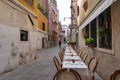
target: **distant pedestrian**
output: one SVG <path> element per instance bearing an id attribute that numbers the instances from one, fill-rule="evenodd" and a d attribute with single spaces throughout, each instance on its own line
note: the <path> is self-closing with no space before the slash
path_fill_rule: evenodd
<path id="1" fill-rule="evenodd" d="M 66 43 L 66 38 L 64 38 L 64 43 Z"/>
<path id="2" fill-rule="evenodd" d="M 61 40 L 59 40 L 59 48 L 61 48 Z"/>

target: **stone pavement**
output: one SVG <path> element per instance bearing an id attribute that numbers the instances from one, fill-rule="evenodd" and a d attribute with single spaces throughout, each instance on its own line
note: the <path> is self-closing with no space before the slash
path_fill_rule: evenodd
<path id="1" fill-rule="evenodd" d="M 38 50 L 39 58 L 36 60 L 21 66 L 17 68 L 17 69 L 7 73 L 0 76 L 0 80 L 52 80 L 52 79 L 54 75 L 57 70 L 56 69 L 52 58 L 54 57 L 52 56 L 57 56 L 58 58 L 58 54 L 59 50 L 58 46 L 56 47 L 55 47 L 47 49 L 43 49 L 39 51 Z"/>

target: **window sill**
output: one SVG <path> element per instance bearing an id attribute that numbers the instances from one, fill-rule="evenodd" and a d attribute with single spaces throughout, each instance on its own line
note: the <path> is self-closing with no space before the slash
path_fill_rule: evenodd
<path id="1" fill-rule="evenodd" d="M 94 50 L 105 53 L 112 55 L 114 55 L 114 50 L 105 49 L 101 48 L 94 48 Z"/>

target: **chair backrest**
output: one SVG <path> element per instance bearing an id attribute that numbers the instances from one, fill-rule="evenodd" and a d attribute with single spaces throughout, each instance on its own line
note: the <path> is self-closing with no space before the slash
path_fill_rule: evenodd
<path id="1" fill-rule="evenodd" d="M 53 80 L 82 80 L 81 77 L 78 72 L 72 69 L 65 69 L 65 68 L 60 70 L 54 75 Z"/>
<path id="2" fill-rule="evenodd" d="M 91 72 L 95 72 L 96 69 L 98 64 L 98 59 L 96 57 L 92 57 L 94 58 L 91 58 L 88 64 L 88 67 Z"/>
<path id="3" fill-rule="evenodd" d="M 92 80 L 95 80 L 94 75 L 94 73 L 98 65 L 98 59 L 96 57 L 92 57 L 94 58 L 91 58 L 88 64 L 89 71 L 91 72 L 91 76 Z"/>
<path id="4" fill-rule="evenodd" d="M 63 57 L 64 57 L 63 53 L 59 52 L 58 54 L 61 61 L 62 62 L 63 61 Z"/>
<path id="5" fill-rule="evenodd" d="M 83 51 L 81 51 L 78 53 L 79 57 L 81 57 L 83 53 Z"/>
<path id="6" fill-rule="evenodd" d="M 84 53 L 84 55 L 82 59 L 84 63 L 86 61 L 88 54 L 89 53 Z"/>
<path id="7" fill-rule="evenodd" d="M 120 80 L 120 70 L 117 70 L 111 74 L 110 79 L 111 80 Z"/>
<path id="8" fill-rule="evenodd" d="M 80 56 L 81 58 L 82 59 L 83 59 L 85 52 L 83 50 Z"/>
<path id="9" fill-rule="evenodd" d="M 63 53 L 65 52 L 65 47 L 64 47 L 59 51 Z"/>
<path id="10" fill-rule="evenodd" d="M 56 67 L 57 71 L 61 69 L 61 64 L 55 56 L 53 58 L 54 63 Z"/>
<path id="11" fill-rule="evenodd" d="M 79 54 L 81 50 L 79 49 L 77 52 L 77 54 Z"/>

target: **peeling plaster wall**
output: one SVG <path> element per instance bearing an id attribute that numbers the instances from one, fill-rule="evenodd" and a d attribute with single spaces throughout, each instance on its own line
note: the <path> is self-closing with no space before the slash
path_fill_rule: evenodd
<path id="1" fill-rule="evenodd" d="M 34 23 L 34 27 L 31 23 L 28 17 L 28 13 L 18 7 L 7 0 L 0 0 L 0 31 L 0 64 L 3 64 L 1 65 L 0 66 L 0 74 L 10 71 L 23 64 L 30 62 L 32 60 L 36 59 L 37 57 L 36 51 L 38 46 L 37 45 L 38 36 L 37 29 L 37 18 L 31 15 L 30 15 Z M 20 41 L 20 29 L 28 31 L 28 41 Z M 39 33 L 39 35 L 43 34 L 44 33 Z M 40 45 L 42 45 L 41 42 Z"/>
<path id="2" fill-rule="evenodd" d="M 17 54 L 18 52 L 18 41 L 16 40 L 20 39 L 15 35 L 20 35 L 18 34 L 17 34 L 18 28 L 14 28 L 3 25 L 0 25 L 0 64 L 3 64 L 1 65 L 0 66 L 0 71 L 1 73 L 4 69 L 5 68 L 11 63 L 9 63 L 10 61 L 10 57 L 13 57 L 11 56 L 13 52 L 14 55 L 14 53 Z M 13 45 L 13 41 L 15 45 L 13 47 L 12 45 Z M 16 45 L 16 50 L 12 50 L 14 49 L 13 48 L 15 49 L 15 47 Z M 16 58 L 15 61 L 17 61 Z"/>
<path id="3" fill-rule="evenodd" d="M 30 61 L 35 59 L 37 55 L 36 52 L 37 47 L 36 44 L 37 46 L 36 42 L 37 38 L 36 36 L 36 32 L 33 32 L 29 31 L 29 41 L 25 41 L 25 42 L 20 41 L 20 29 L 16 27 L 12 27 L 4 25 L 1 25 L 0 23 L 0 64 L 3 64 L 1 65 L 0 66 L 0 72 L 8 71 L 9 70 L 13 69 L 22 64 L 24 64 Z"/>

